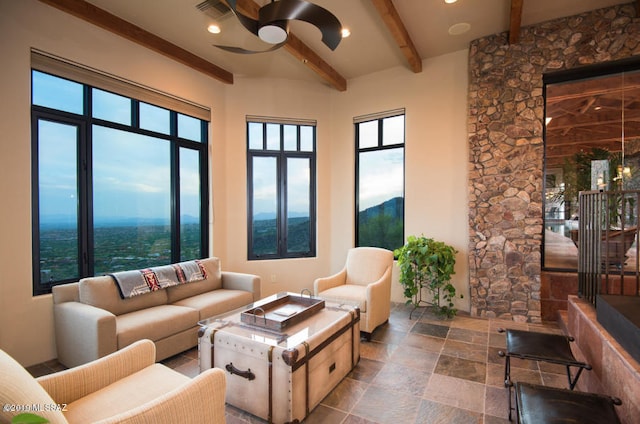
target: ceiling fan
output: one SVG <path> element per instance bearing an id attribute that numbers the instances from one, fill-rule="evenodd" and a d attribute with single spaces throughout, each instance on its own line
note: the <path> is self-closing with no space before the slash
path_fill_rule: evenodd
<path id="1" fill-rule="evenodd" d="M 281 47 L 286 43 L 289 33 L 289 21 L 294 20 L 304 21 L 317 27 L 322 32 L 322 42 L 334 51 L 342 39 L 341 31 L 342 27 L 340 21 L 330 12 L 325 8 L 304 0 L 283 0 L 273 1 L 259 9 L 257 20 L 240 13 L 237 9 L 237 0 L 226 0 L 227 4 L 244 27 L 263 41 L 273 45 L 265 50 L 255 51 L 237 47 L 221 45 L 213 45 L 219 48 L 234 53 L 249 54 L 266 52 L 275 50 Z"/>

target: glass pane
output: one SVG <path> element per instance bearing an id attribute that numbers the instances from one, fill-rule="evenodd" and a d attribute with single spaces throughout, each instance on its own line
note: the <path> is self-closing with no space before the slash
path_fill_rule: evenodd
<path id="1" fill-rule="evenodd" d="M 94 88 L 92 91 L 92 111 L 93 117 L 126 125 L 131 125 L 131 99 L 126 97 L 115 94 Z"/>
<path id="2" fill-rule="evenodd" d="M 61 78 L 50 75 L 34 70 L 32 73 L 32 104 L 38 105 L 77 114 L 83 114 L 84 109 L 83 106 L 83 85 Z"/>
<path id="3" fill-rule="evenodd" d="M 253 196 L 252 200 L 253 212 L 252 220 L 253 238 L 252 249 L 255 256 L 274 254 L 278 252 L 278 242 L 277 221 L 276 217 L 277 211 L 277 159 L 274 157 L 254 157 L 252 167 L 253 173 L 252 190 Z"/>
<path id="4" fill-rule="evenodd" d="M 308 152 L 312 152 L 314 149 L 314 128 L 316 127 L 310 126 L 300 126 L 300 151 Z"/>
<path id="5" fill-rule="evenodd" d="M 202 120 L 186 115 L 178 113 L 178 136 L 182 138 L 199 142 L 203 141 L 202 133 L 201 128 Z"/>
<path id="6" fill-rule="evenodd" d="M 250 122 L 248 125 L 249 149 L 256 150 L 264 150 L 263 141 L 264 140 L 263 133 L 263 124 L 261 123 Z"/>
<path id="7" fill-rule="evenodd" d="M 170 111 L 166 109 L 145 103 L 140 102 L 140 128 L 147 130 L 165 134 L 170 134 Z"/>
<path id="8" fill-rule="evenodd" d="M 297 144 L 297 126 L 293 125 L 283 125 L 284 137 L 284 150 L 291 151 L 298 151 Z"/>
<path id="9" fill-rule="evenodd" d="M 358 246 L 371 246 L 382 247 L 392 250 L 402 246 L 404 242 L 403 226 L 404 214 L 404 148 L 390 149 L 359 153 L 359 172 L 358 179 L 359 183 L 358 240 Z"/>
<path id="10" fill-rule="evenodd" d="M 580 220 L 584 221 L 586 226 L 595 219 L 594 214 L 601 211 L 597 207 L 581 211 L 579 199 L 581 191 L 600 191 L 612 193 L 610 199 L 616 199 L 616 203 L 606 210 L 606 217 L 602 217 L 603 230 L 609 228 L 618 230 L 636 226 L 637 212 L 635 199 L 622 200 L 621 190 L 640 190 L 640 180 L 637 171 L 640 167 L 640 127 L 637 123 L 640 109 L 636 100 L 640 94 L 640 72 L 634 71 L 545 85 L 545 138 L 544 227 L 543 264 L 546 269 L 577 270 L 578 266 L 578 247 L 588 248 L 587 244 L 580 244 L 578 230 Z M 621 270 L 636 272 L 636 247 L 629 248 L 620 243 L 622 255 L 630 259 L 620 265 Z M 604 243 L 601 247 L 603 253 L 608 244 Z"/>
<path id="11" fill-rule="evenodd" d="M 38 181 L 40 256 L 40 283 L 54 282 L 79 278 L 78 226 L 78 207 L 77 150 L 78 130 L 76 126 L 39 120 L 38 125 Z"/>
<path id="12" fill-rule="evenodd" d="M 280 141 L 280 130 L 281 124 L 266 124 L 267 134 L 267 150 L 280 150 L 281 146 Z"/>
<path id="13" fill-rule="evenodd" d="M 310 160 L 306 158 L 287 158 L 287 252 L 310 252 Z"/>
<path id="14" fill-rule="evenodd" d="M 112 272 L 135 269 L 171 263 L 171 242 L 170 219 L 171 206 L 170 189 L 170 145 L 168 141 L 98 126 L 93 126 L 93 191 L 95 275 Z"/>
<path id="15" fill-rule="evenodd" d="M 404 129 L 405 115 L 396 116 L 383 119 L 383 136 L 382 145 L 404 144 L 405 127 Z"/>
<path id="16" fill-rule="evenodd" d="M 180 256 L 182 261 L 200 258 L 202 250 L 201 247 L 201 206 L 200 165 L 199 167 L 200 159 L 199 152 L 191 149 L 181 148 L 179 152 L 180 156 Z"/>
<path id="17" fill-rule="evenodd" d="M 361 149 L 374 147 L 378 147 L 378 120 L 365 122 L 358 124 L 359 131 L 358 148 Z"/>

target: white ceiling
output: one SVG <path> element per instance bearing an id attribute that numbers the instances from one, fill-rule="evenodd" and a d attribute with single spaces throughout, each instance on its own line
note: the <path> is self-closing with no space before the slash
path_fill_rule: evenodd
<path id="1" fill-rule="evenodd" d="M 92 4 L 109 12 L 197 55 L 237 76 L 265 77 L 309 80 L 324 83 L 322 79 L 283 48 L 273 52 L 248 55 L 229 53 L 216 48 L 212 44 L 224 44 L 252 48 L 256 47 L 255 37 L 238 24 L 235 17 L 231 16 L 222 22 L 223 32 L 218 35 L 209 34 L 205 28 L 214 20 L 195 7 L 203 0 L 87 0 Z M 485 36 L 507 31 L 509 27 L 511 0 L 459 0 L 453 4 L 445 4 L 444 0 L 392 0 L 422 60 L 467 48 L 470 41 Z M 291 30 L 347 80 L 392 67 L 403 66 L 410 72 L 405 58 L 370 0 L 315 0 L 315 3 L 329 10 L 336 15 L 343 25 L 351 30 L 352 35 L 342 41 L 334 52 L 320 41 L 320 32 L 311 25 L 296 21 L 291 23 Z M 523 0 L 522 26 L 529 25 L 622 3 L 630 0 Z M 466 34 L 449 36 L 448 29 L 452 24 L 467 22 L 472 26 Z M 260 5 L 266 4 L 268 0 L 255 0 Z"/>

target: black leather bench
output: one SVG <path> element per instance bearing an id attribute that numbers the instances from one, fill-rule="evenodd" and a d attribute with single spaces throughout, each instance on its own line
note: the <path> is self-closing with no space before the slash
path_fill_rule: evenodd
<path id="1" fill-rule="evenodd" d="M 509 420 L 511 420 L 512 405 L 511 396 L 511 389 L 513 385 L 511 381 L 511 357 L 527 360 L 540 361 L 562 365 L 566 366 L 569 389 L 573 390 L 581 374 L 584 369 L 590 370 L 591 366 L 589 364 L 576 360 L 571 350 L 569 343 L 575 339 L 562 335 L 508 329 L 506 332 L 506 352 L 501 351 L 497 352 L 500 356 L 505 357 L 505 369 L 504 384 L 509 390 Z M 572 376 L 571 371 L 571 367 L 577 367 L 577 372 Z M 499 330 L 499 332 L 505 332 L 504 328 Z"/>
<path id="2" fill-rule="evenodd" d="M 515 385 L 516 409 L 516 414 L 519 424 L 573 424 L 577 423 L 584 424 L 621 424 L 613 405 L 621 405 L 620 399 L 596 394 L 530 384 L 517 381 Z"/>

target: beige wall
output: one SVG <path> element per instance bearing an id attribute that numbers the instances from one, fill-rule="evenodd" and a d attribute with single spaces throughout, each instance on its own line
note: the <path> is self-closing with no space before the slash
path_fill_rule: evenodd
<path id="1" fill-rule="evenodd" d="M 30 102 L 29 49 L 34 47 L 205 105 L 212 109 L 211 139 L 212 217 L 212 254 L 220 257 L 225 269 L 260 274 L 264 294 L 310 287 L 314 278 L 334 272 L 342 267 L 346 251 L 354 243 L 354 154 L 352 117 L 402 107 L 406 108 L 406 234 L 424 234 L 447 242 L 460 250 L 454 283 L 466 297 L 457 306 L 468 311 L 467 220 L 467 161 L 466 124 L 467 52 L 463 51 L 425 61 L 423 73 L 413 74 L 403 66 L 350 81 L 348 90 L 341 94 L 319 82 L 248 79 L 236 76 L 235 85 L 225 85 L 143 48 L 33 0 L 0 0 L 0 54 L 3 59 L 0 110 L 0 195 L 2 199 L 0 229 L 0 347 L 27 365 L 55 358 L 51 295 L 32 297 L 31 259 Z M 245 118 L 246 114 L 314 119 L 318 121 L 318 254 L 316 258 L 274 261 L 246 261 L 246 195 Z M 401 287 L 396 283 L 393 290 L 393 300 L 403 301 Z"/>
<path id="2" fill-rule="evenodd" d="M 469 310 L 467 247 L 468 242 L 467 225 L 468 210 L 467 201 L 467 166 L 464 162 L 468 155 L 466 126 L 467 100 L 467 50 L 423 61 L 423 72 L 415 74 L 402 66 L 349 81 L 348 91 L 334 94 L 332 100 L 333 127 L 330 172 L 332 201 L 331 216 L 331 270 L 339 270 L 343 263 L 346 251 L 354 242 L 354 134 L 352 117 L 404 107 L 406 111 L 405 184 L 405 235 L 423 235 L 446 242 L 458 250 L 455 274 L 452 281 L 464 298 L 455 303 L 460 310 Z M 391 298 L 395 301 L 403 302 L 402 288 L 395 274 Z"/>
<path id="3" fill-rule="evenodd" d="M 184 66 L 34 0 L 17 1 L 0 0 L 0 55 L 2 59 L 0 85 L 1 100 L 0 105 L 0 196 L 2 200 L 0 226 L 0 342 L 0 348 L 13 355 L 26 366 L 56 357 L 53 330 L 52 300 L 50 295 L 32 297 L 31 244 L 30 75 L 30 48 L 36 48 L 196 102 L 212 109 L 211 151 L 224 151 L 224 85 Z M 224 186 L 216 182 L 224 180 L 225 164 L 223 158 L 215 155 L 213 169 L 214 191 L 216 196 L 224 197 Z M 214 237 L 213 243 L 217 246 L 219 238 Z M 219 222 L 214 228 L 218 232 Z"/>

